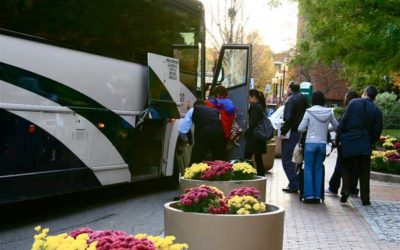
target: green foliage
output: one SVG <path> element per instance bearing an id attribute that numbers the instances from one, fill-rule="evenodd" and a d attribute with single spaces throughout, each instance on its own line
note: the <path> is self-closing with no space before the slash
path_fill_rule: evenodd
<path id="1" fill-rule="evenodd" d="M 380 89 L 391 90 L 393 86 L 384 76 L 389 76 L 400 69 L 400 1 L 396 0 L 327 0 L 323 1 L 317 0 L 298 0 L 301 14 L 304 18 L 304 32 L 298 46 L 299 53 L 294 62 L 307 67 L 315 63 L 322 63 L 329 65 L 336 61 L 341 62 L 344 68 L 343 72 L 345 79 L 349 80 L 356 89 L 361 89 L 365 86 L 371 84 L 378 85 Z"/>
<path id="2" fill-rule="evenodd" d="M 382 134 L 383 135 L 388 135 L 392 137 L 399 138 L 400 138 L 400 130 L 398 129 L 383 129 Z"/>
<path id="3" fill-rule="evenodd" d="M 383 116 L 383 122 L 384 128 L 400 128 L 400 102 L 396 94 L 387 92 L 383 92 L 385 93 L 378 94 L 375 101 L 376 105 L 381 109 Z"/>
<path id="4" fill-rule="evenodd" d="M 338 120 L 342 117 L 343 114 L 345 109 L 343 108 L 345 107 L 335 107 L 333 111 L 334 113 L 335 118 Z"/>

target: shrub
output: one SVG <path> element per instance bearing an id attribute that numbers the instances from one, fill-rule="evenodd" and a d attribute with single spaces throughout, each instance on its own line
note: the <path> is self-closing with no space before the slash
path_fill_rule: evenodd
<path id="1" fill-rule="evenodd" d="M 385 93 L 378 94 L 375 101 L 376 105 L 381 109 L 383 116 L 383 124 L 384 128 L 400 128 L 400 102 L 398 99 L 397 95 L 395 93 L 383 92 Z"/>

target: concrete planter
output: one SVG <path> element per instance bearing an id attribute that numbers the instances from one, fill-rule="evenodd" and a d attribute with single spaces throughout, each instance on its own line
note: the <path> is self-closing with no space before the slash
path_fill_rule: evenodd
<path id="1" fill-rule="evenodd" d="M 190 250 L 241 250 L 245 249 L 258 250 L 275 250 L 282 249 L 283 242 L 284 222 L 284 209 L 278 206 L 267 204 L 267 213 L 248 215 L 221 215 L 185 212 L 175 208 L 177 201 L 164 204 L 164 231 L 165 235 L 174 235 L 178 242 L 183 242 L 188 244 Z"/>
<path id="2" fill-rule="evenodd" d="M 267 152 L 262 156 L 263 158 L 263 160 L 265 171 L 268 171 L 272 169 L 274 164 L 275 155 L 275 151 L 276 145 L 273 141 L 273 143 L 268 143 L 267 146 Z"/>
<path id="3" fill-rule="evenodd" d="M 276 144 L 273 142 L 268 142 L 266 146 L 267 150 L 266 153 L 262 154 L 262 157 L 264 168 L 266 172 L 272 169 L 274 164 L 275 154 L 275 150 Z M 253 154 L 252 159 L 252 160 L 255 166 L 257 165 Z"/>
<path id="4" fill-rule="evenodd" d="M 213 186 L 217 188 L 223 192 L 227 196 L 234 189 L 242 187 L 253 187 L 261 192 L 261 201 L 265 201 L 266 193 L 266 177 L 260 176 L 255 176 L 255 178 L 250 180 L 242 180 L 220 181 L 216 181 L 198 180 L 186 179 L 182 177 L 180 179 L 180 190 L 183 194 L 185 189 L 190 188 L 197 187 L 204 184 L 204 185 Z"/>

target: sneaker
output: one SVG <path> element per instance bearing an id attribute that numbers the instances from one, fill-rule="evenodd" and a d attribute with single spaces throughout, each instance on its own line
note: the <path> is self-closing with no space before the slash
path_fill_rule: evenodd
<path id="1" fill-rule="evenodd" d="M 328 188 L 325 190 L 325 194 L 326 193 L 330 195 L 336 195 L 339 193 L 331 191 L 330 188 Z"/>

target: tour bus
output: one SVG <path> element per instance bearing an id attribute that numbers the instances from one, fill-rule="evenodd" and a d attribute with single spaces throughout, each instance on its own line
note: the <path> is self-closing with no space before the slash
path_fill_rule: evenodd
<path id="1" fill-rule="evenodd" d="M 2 0 L 0 4 L 0 204 L 15 201 L 159 177 L 175 177 L 188 161 L 178 164 L 179 154 L 187 150 L 180 150 L 178 144 L 178 128 L 187 110 L 196 99 L 204 97 L 205 75 L 205 37 L 204 8 L 198 0 L 99 0 L 95 1 L 73 0 Z M 247 94 L 250 72 L 251 45 L 224 45 L 221 49 L 213 84 L 222 84 L 228 88 L 230 96 L 238 107 L 237 120 L 242 127 L 246 127 Z M 242 148 L 238 147 L 232 155 L 240 156 Z"/>

